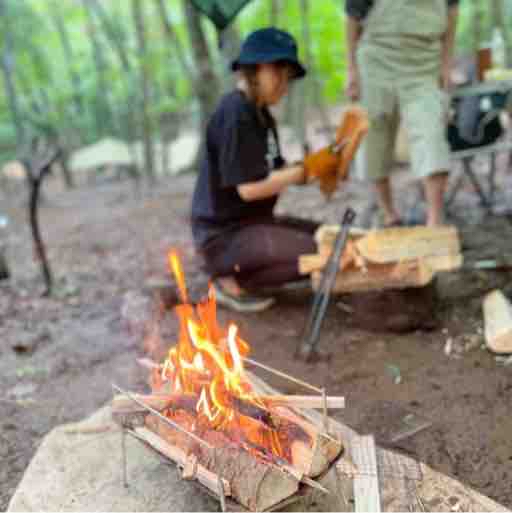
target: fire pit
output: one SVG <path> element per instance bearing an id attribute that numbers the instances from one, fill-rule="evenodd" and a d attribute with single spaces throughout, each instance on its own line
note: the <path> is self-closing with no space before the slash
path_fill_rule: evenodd
<path id="1" fill-rule="evenodd" d="M 215 296 L 212 287 L 205 300 L 193 306 L 189 301 L 182 268 L 176 253 L 170 253 L 170 264 L 179 287 L 182 303 L 174 309 L 180 321 L 179 338 L 162 363 L 144 361 L 150 369 L 151 394 L 138 396 L 114 386 L 119 395 L 114 396 L 112 407 L 114 420 L 123 427 L 123 440 L 126 433 L 134 436 L 183 468 L 183 478 L 196 480 L 219 499 L 225 510 L 227 497 L 249 511 L 260 511 L 274 509 L 311 489 L 326 491 L 317 480 L 330 470 L 342 454 L 342 442 L 327 432 L 327 407 L 344 407 L 343 397 L 329 397 L 322 390 L 249 359 L 250 345 L 240 337 L 236 324 L 221 327 L 217 321 Z M 317 395 L 299 396 L 266 396 L 244 368 L 247 364 L 256 365 L 311 389 Z M 300 407 L 324 409 L 324 424 L 320 426 L 307 418 Z"/>

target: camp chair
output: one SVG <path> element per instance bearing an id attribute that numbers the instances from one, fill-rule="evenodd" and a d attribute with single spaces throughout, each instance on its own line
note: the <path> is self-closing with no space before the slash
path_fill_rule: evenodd
<path id="1" fill-rule="evenodd" d="M 452 153 L 452 159 L 462 161 L 463 169 L 450 189 L 446 203 L 447 208 L 452 204 L 458 192 L 461 188 L 466 178 L 470 180 L 484 207 L 488 209 L 492 208 L 494 202 L 496 189 L 495 179 L 496 175 L 496 156 L 500 151 L 512 151 L 512 142 L 499 141 L 504 132 L 500 119 L 500 114 L 509 106 L 512 99 L 512 83 L 504 82 L 463 88 L 452 96 L 452 105 L 453 117 L 447 128 L 447 137 Z M 482 185 L 474 173 L 472 165 L 475 156 L 489 154 L 491 162 L 487 188 Z"/>

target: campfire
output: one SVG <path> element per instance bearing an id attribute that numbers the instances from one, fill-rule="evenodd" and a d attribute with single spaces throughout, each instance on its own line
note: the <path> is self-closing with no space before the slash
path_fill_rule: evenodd
<path id="1" fill-rule="evenodd" d="M 183 467 L 185 477 L 197 480 L 222 499 L 229 496 L 249 510 L 267 510 L 296 494 L 304 487 L 322 488 L 315 479 L 327 472 L 342 452 L 342 444 L 302 414 L 296 406 L 323 407 L 343 407 L 343 398 L 328 397 L 324 394 L 316 396 L 282 396 L 266 395 L 254 383 L 244 365 L 258 363 L 249 359 L 250 345 L 240 337 L 238 328 L 233 322 L 224 327 L 218 323 L 214 290 L 210 287 L 208 296 L 196 305 L 190 304 L 182 266 L 175 251 L 169 253 L 169 264 L 178 285 L 181 302 L 175 309 L 179 322 L 178 340 L 170 349 L 163 363 L 145 362 L 150 368 L 151 395 L 136 395 L 117 389 L 123 393 L 113 399 L 113 417 L 127 431 Z M 323 391 L 308 385 L 318 392 Z"/>

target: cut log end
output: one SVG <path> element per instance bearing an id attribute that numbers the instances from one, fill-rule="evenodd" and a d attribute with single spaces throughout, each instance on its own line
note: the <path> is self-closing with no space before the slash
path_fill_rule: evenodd
<path id="1" fill-rule="evenodd" d="M 484 299 L 483 305 L 485 338 L 487 347 L 494 352 L 500 354 L 512 353 L 512 304 L 500 290 L 494 290 L 487 295 Z"/>

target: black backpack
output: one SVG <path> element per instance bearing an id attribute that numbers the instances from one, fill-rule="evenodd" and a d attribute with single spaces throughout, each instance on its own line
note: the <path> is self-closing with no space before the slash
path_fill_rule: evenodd
<path id="1" fill-rule="evenodd" d="M 447 127 L 447 138 L 452 151 L 459 151 L 477 148 L 495 143 L 504 132 L 500 119 L 500 112 L 505 108 L 507 101 L 507 93 L 489 93 L 455 98 L 451 105 L 453 116 Z"/>

